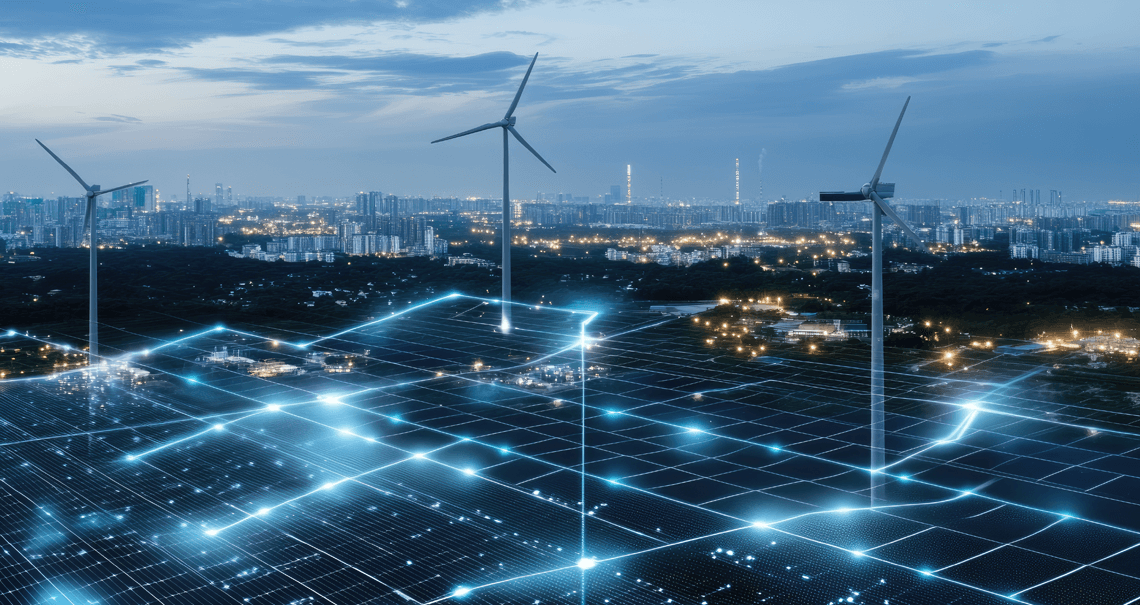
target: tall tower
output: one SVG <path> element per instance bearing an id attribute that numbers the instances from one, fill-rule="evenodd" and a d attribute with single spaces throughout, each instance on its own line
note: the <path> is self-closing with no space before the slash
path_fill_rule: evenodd
<path id="1" fill-rule="evenodd" d="M 186 204 L 187 208 L 193 208 L 193 201 L 191 193 L 190 182 L 190 176 L 191 175 L 187 174 L 186 187 Z"/>
<path id="2" fill-rule="evenodd" d="M 739 170 L 739 157 L 735 161 L 735 202 L 738 206 L 740 204 L 740 200 L 739 181 L 740 177 Z"/>
<path id="3" fill-rule="evenodd" d="M 627 204 L 632 204 L 631 174 L 631 165 L 627 165 Z"/>
<path id="4" fill-rule="evenodd" d="M 221 207 L 223 204 L 223 196 L 224 188 L 222 183 L 216 183 L 215 187 L 214 206 L 217 207 Z"/>

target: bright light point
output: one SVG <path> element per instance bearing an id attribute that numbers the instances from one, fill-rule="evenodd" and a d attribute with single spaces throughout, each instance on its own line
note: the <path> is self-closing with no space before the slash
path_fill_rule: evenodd
<path id="1" fill-rule="evenodd" d="M 224 430 L 224 424 L 220 424 L 220 423 L 213 426 L 214 430 L 218 430 L 219 431 Z"/>
<path id="2" fill-rule="evenodd" d="M 453 597 L 464 597 L 469 593 L 471 589 L 464 587 L 458 587 L 453 593 Z"/>
<path id="3" fill-rule="evenodd" d="M 509 453 L 509 450 L 506 448 L 500 448 L 500 451 L 503 453 Z"/>
<path id="4" fill-rule="evenodd" d="M 273 412 L 280 411 L 280 406 L 276 404 L 271 404 L 266 407 L 267 412 L 268 411 Z"/>
<path id="5" fill-rule="evenodd" d="M 853 555 L 857 557 L 859 557 L 863 556 L 864 553 L 860 551 L 852 551 Z"/>
<path id="6" fill-rule="evenodd" d="M 468 475 L 474 475 L 475 471 L 471 468 L 467 468 L 463 470 L 464 473 Z"/>
<path id="7" fill-rule="evenodd" d="M 909 476 L 905 475 L 899 476 L 899 478 L 902 481 L 907 481 L 909 480 Z"/>
<path id="8" fill-rule="evenodd" d="M 321 489 L 332 489 L 337 484 L 333 482 L 331 482 L 324 484 Z"/>
<path id="9" fill-rule="evenodd" d="M 968 490 L 966 490 L 962 492 L 963 497 L 964 496 L 969 496 L 973 495 L 973 492 Z"/>
<path id="10" fill-rule="evenodd" d="M 976 402 L 970 402 L 963 405 L 964 409 L 974 410 L 978 409 L 978 403 Z"/>
<path id="11" fill-rule="evenodd" d="M 9 330 L 7 334 L 9 336 L 13 336 L 17 333 L 13 330 Z"/>
<path id="12" fill-rule="evenodd" d="M 597 562 L 594 558 L 584 557 L 577 562 L 578 567 L 583 570 L 587 570 L 592 568 L 596 566 Z"/>
<path id="13" fill-rule="evenodd" d="M 760 529 L 765 529 L 769 527 L 765 522 L 760 521 L 756 521 L 751 525 L 755 528 Z"/>
<path id="14" fill-rule="evenodd" d="M 220 331 L 224 329 L 222 326 L 218 326 L 214 328 L 214 331 Z"/>
<path id="15" fill-rule="evenodd" d="M 126 458 L 126 460 L 131 461 L 135 460 L 135 456 L 133 455 L 127 455 Z"/>
<path id="16" fill-rule="evenodd" d="M 353 434 L 350 429 L 342 428 L 337 430 L 339 431 L 338 432 L 343 435 L 349 436 L 353 435 Z"/>
<path id="17" fill-rule="evenodd" d="M 258 510 L 257 514 L 260 515 L 265 515 L 269 513 L 271 509 L 269 508 L 262 508 Z"/>
<path id="18" fill-rule="evenodd" d="M 700 429 L 696 428 L 690 428 L 688 429 L 690 433 L 701 433 L 702 431 Z"/>
<path id="19" fill-rule="evenodd" d="M 208 536 L 215 536 L 219 533 L 217 529 L 210 529 L 204 533 Z"/>
<path id="20" fill-rule="evenodd" d="M 327 396 L 320 399 L 324 402 L 331 405 L 337 405 L 341 403 L 336 397 Z"/>
<path id="21" fill-rule="evenodd" d="M 413 456 L 413 458 L 420 459 L 424 459 L 425 455 L 422 453 L 415 453 Z"/>
<path id="22" fill-rule="evenodd" d="M 849 509 L 845 508 L 840 508 L 835 510 L 839 513 L 844 513 L 849 512 Z"/>
<path id="23" fill-rule="evenodd" d="M 920 570 L 923 575 L 929 576 L 933 573 L 931 571 L 925 570 Z"/>

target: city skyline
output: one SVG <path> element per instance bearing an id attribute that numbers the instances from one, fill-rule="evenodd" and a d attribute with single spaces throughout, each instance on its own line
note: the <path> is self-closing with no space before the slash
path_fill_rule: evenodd
<path id="1" fill-rule="evenodd" d="M 186 171 L 257 195 L 317 195 L 379 188 L 426 195 L 487 196 L 497 189 L 473 142 L 433 151 L 423 142 L 440 128 L 463 128 L 465 115 L 493 110 L 511 97 L 509 78 L 537 49 L 549 58 L 545 72 L 536 75 L 524 118 L 544 135 L 532 142 L 564 169 L 558 175 L 519 175 L 516 191 L 601 192 L 621 179 L 624 165 L 636 167 L 634 187 L 678 199 L 706 195 L 728 199 L 734 196 L 734 159 L 741 158 L 741 198 L 769 197 L 804 198 L 822 178 L 845 182 L 859 175 L 851 160 L 871 151 L 865 139 L 884 127 L 876 109 L 913 94 L 911 151 L 893 170 L 913 185 L 899 197 L 956 198 L 987 196 L 1026 182 L 1073 193 L 1072 199 L 1135 199 L 1140 188 L 1134 175 L 1138 152 L 1126 136 L 1138 121 L 1123 101 L 1140 89 L 1138 52 L 1126 31 L 1138 8 L 1119 2 L 1040 11 L 1019 3 L 905 11 L 888 2 L 875 7 L 896 14 L 891 36 L 864 36 L 881 26 L 876 12 L 831 5 L 829 12 L 787 7 L 780 12 L 743 3 L 642 5 L 543 3 L 369 8 L 353 13 L 284 9 L 270 22 L 205 19 L 208 9 L 160 16 L 143 8 L 136 16 L 117 5 L 100 8 L 124 26 L 107 29 L 102 19 L 74 17 L 64 9 L 16 7 L 0 30 L 0 47 L 12 89 L 21 92 L 4 100 L 5 163 L 12 169 L 8 190 L 69 195 L 66 182 L 30 159 L 34 136 L 70 152 L 93 146 L 75 162 L 100 173 L 112 168 L 147 174 L 162 192 L 178 192 Z M 100 90 L 98 95 L 75 96 L 79 88 Z"/>

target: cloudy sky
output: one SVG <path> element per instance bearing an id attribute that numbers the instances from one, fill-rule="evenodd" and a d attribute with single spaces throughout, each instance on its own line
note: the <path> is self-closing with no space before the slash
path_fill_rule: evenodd
<path id="1" fill-rule="evenodd" d="M 359 189 L 422 195 L 499 195 L 501 141 L 495 131 L 430 146 L 428 141 L 501 118 L 534 52 L 540 56 L 517 113 L 519 131 L 559 170 L 554 175 L 512 141 L 512 197 L 527 198 L 540 191 L 595 195 L 624 180 L 625 164 L 633 164 L 635 195 L 732 198 L 734 159 L 740 158 L 742 198 L 774 197 L 799 198 L 822 189 L 856 188 L 869 179 L 906 95 L 914 96 L 884 177 L 897 182 L 900 198 L 994 197 L 1013 188 L 1062 189 L 1068 199 L 1136 199 L 1140 194 L 1140 3 L 1134 0 L 946 2 L 936 9 L 911 0 L 769 2 L 757 0 L 469 0 L 118 1 L 3 1 L 0 17 L 0 188 L 28 194 L 75 194 L 76 186 L 33 142 L 40 137 L 89 180 L 109 186 L 148 177 L 165 197 L 184 194 L 187 172 L 197 194 L 222 181 L 240 195 L 347 195 Z"/>

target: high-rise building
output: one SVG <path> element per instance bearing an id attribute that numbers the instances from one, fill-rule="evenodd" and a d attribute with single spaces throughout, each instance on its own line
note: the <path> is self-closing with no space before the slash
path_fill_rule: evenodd
<path id="1" fill-rule="evenodd" d="M 298 205 L 305 205 L 306 203 L 306 196 L 302 195 L 298 195 L 296 198 L 296 201 Z"/>
<path id="2" fill-rule="evenodd" d="M 739 157 L 735 161 L 735 203 L 740 205 L 740 190 L 739 188 L 740 184 L 739 161 Z"/>
<path id="3" fill-rule="evenodd" d="M 627 165 L 627 187 L 626 204 L 632 204 L 632 197 L 631 174 L 631 165 Z"/>
<path id="4" fill-rule="evenodd" d="M 223 194 L 224 188 L 222 183 L 216 183 L 215 188 L 215 193 L 213 203 L 214 208 L 219 208 L 223 206 Z"/>
<path id="5" fill-rule="evenodd" d="M 227 201 L 229 206 L 234 206 L 234 201 L 233 196 L 232 185 L 227 188 Z"/>

